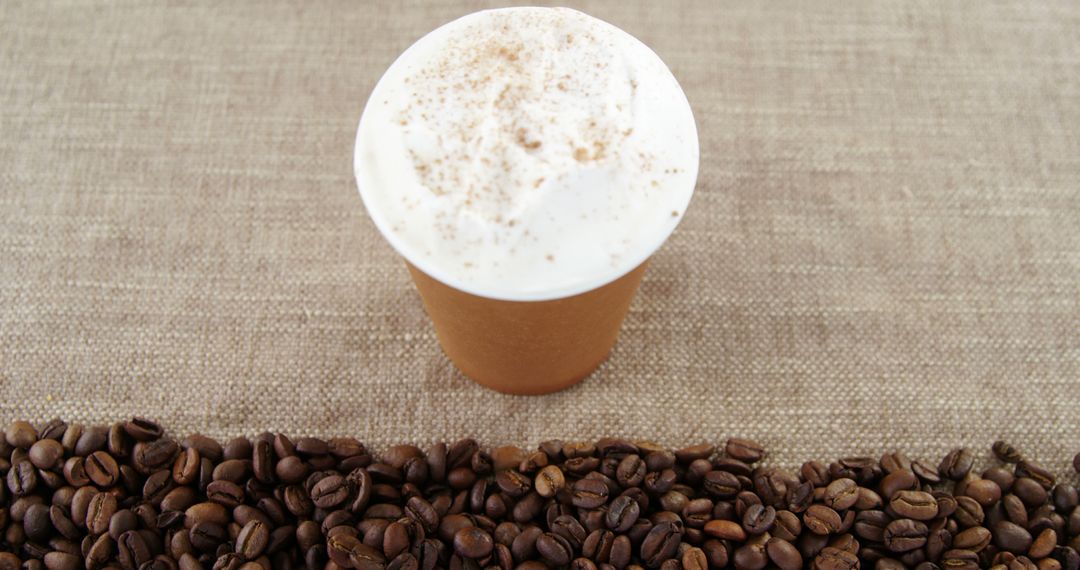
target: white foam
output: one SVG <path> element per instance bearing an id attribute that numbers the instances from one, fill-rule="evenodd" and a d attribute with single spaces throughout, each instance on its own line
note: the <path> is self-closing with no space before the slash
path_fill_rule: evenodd
<path id="1" fill-rule="evenodd" d="M 595 288 L 632 270 L 660 246 L 681 219 L 692 194 L 698 169 L 698 138 L 690 106 L 676 80 L 656 54 L 630 34 L 597 19 L 566 8 L 513 8 L 476 12 L 442 26 L 417 41 L 394 62 L 373 91 L 360 121 L 355 152 L 355 171 L 362 199 L 375 223 L 398 252 L 423 271 L 446 284 L 477 295 L 508 300 L 540 300 L 572 295 Z"/>

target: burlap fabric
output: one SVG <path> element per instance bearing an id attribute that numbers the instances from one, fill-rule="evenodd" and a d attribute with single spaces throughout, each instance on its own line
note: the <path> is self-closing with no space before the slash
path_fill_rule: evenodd
<path id="1" fill-rule="evenodd" d="M 321 435 L 352 434 L 373 445 L 473 436 L 491 444 L 618 435 L 677 445 L 740 435 L 763 441 L 778 464 L 899 448 L 929 459 L 962 442 L 983 451 L 999 435 L 1059 471 L 1080 447 L 1080 4 L 1074 2 L 590 2 L 579 7 L 636 35 L 660 53 L 688 92 L 701 132 L 702 165 L 698 189 L 685 221 L 655 258 L 610 361 L 578 388 L 547 397 L 510 397 L 484 390 L 458 375 L 442 355 L 404 266 L 370 223 L 355 189 L 351 160 L 356 123 L 371 87 L 394 57 L 421 34 L 481 4 L 316 2 L 4 2 L 0 13 L 0 419 L 111 421 L 136 413 L 158 418 L 175 434 L 196 430 L 218 437 L 269 430 Z"/>

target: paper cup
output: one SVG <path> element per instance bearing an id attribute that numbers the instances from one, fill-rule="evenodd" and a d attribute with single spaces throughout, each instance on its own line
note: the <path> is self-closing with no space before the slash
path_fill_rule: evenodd
<path id="1" fill-rule="evenodd" d="M 406 262 L 443 349 L 452 362 L 467 376 L 482 385 L 500 392 L 514 394 L 545 394 L 563 389 L 582 381 L 607 358 L 617 338 L 620 327 L 646 268 L 647 260 L 628 273 L 607 284 L 580 294 L 546 301 L 504 301 L 474 295 L 446 285 Z"/>
<path id="2" fill-rule="evenodd" d="M 669 237 L 688 207 L 697 177 L 699 146 L 692 110 L 678 82 L 658 56 L 631 34 L 574 10 L 524 7 L 481 11 L 447 23 L 415 42 L 393 63 L 373 89 L 358 125 L 354 161 L 358 190 L 375 226 L 406 262 L 445 353 L 466 376 L 496 391 L 517 394 L 543 394 L 566 388 L 588 376 L 609 355 L 649 259 Z M 565 73 L 572 81 L 551 86 L 550 73 Z M 532 47 L 542 48 L 534 61 Z"/>

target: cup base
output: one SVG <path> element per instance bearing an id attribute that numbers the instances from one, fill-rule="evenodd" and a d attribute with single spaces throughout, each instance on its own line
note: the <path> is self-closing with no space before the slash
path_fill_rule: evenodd
<path id="1" fill-rule="evenodd" d="M 502 393 L 521 395 L 538 395 L 562 390 L 582 381 L 607 359 L 617 338 L 620 327 L 647 266 L 646 261 L 620 278 L 596 289 L 569 297 L 544 301 L 527 302 L 495 300 L 466 293 L 437 281 L 407 262 L 407 266 L 420 294 L 444 353 L 465 375 L 479 384 Z"/>

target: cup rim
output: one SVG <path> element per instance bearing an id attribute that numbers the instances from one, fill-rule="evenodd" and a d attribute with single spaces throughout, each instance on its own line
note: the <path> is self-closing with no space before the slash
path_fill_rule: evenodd
<path id="1" fill-rule="evenodd" d="M 658 233 L 655 240 L 632 256 L 627 256 L 613 272 L 599 274 L 596 278 L 550 289 L 513 293 L 489 290 L 466 283 L 441 270 L 435 263 L 429 261 L 407 242 L 392 231 L 388 222 L 378 208 L 372 205 L 378 202 L 369 194 L 374 190 L 364 188 L 360 181 L 361 159 L 361 140 L 368 108 L 377 99 L 376 95 L 390 70 L 404 61 L 409 53 L 429 35 L 457 19 L 436 28 L 415 41 L 395 59 L 372 89 L 358 123 L 353 154 L 354 178 L 358 191 L 370 218 L 383 237 L 399 255 L 418 269 L 434 279 L 457 290 L 476 296 L 499 301 L 524 302 L 548 301 L 576 296 L 602 287 L 628 274 L 655 254 L 683 221 L 696 189 L 700 165 L 700 145 L 697 126 L 693 111 L 685 92 L 669 68 L 664 64 L 678 87 L 679 98 L 672 104 L 682 104 L 690 115 L 688 136 L 693 142 L 694 157 L 687 169 L 693 182 L 681 206 L 683 214 L 667 231 Z M 659 60 L 663 61 L 652 48 L 625 30 L 615 28 L 635 39 Z M 475 13 L 471 13 L 461 17 L 468 17 Z"/>

